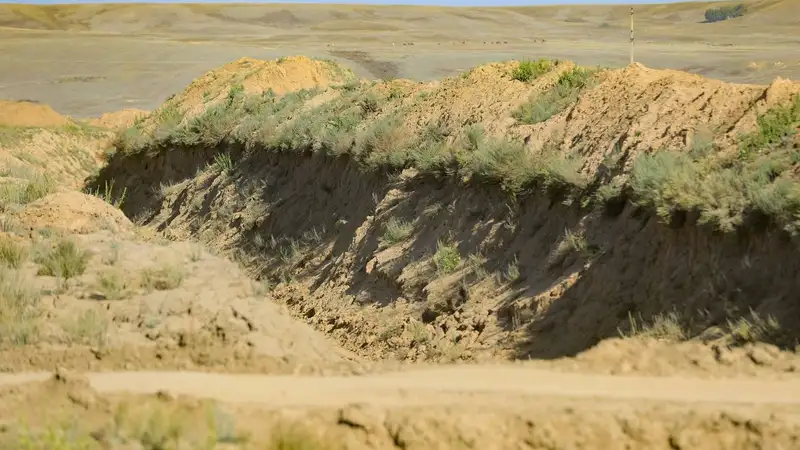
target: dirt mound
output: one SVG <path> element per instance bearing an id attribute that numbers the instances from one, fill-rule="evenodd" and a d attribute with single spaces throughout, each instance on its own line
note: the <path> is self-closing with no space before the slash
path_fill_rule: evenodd
<path id="1" fill-rule="evenodd" d="M 118 111 L 107 113 L 98 118 L 92 119 L 88 122 L 93 125 L 111 129 L 126 128 L 131 126 L 139 119 L 147 116 L 151 112 L 139 109 L 130 108 Z"/>
<path id="2" fill-rule="evenodd" d="M 625 159 L 630 165 L 640 153 L 651 153 L 654 149 L 681 149 L 688 151 L 701 143 L 698 139 L 712 140 L 719 157 L 729 152 L 738 152 L 741 136 L 756 129 L 756 118 L 777 105 L 790 103 L 794 95 L 800 94 L 800 83 L 779 79 L 769 86 L 731 84 L 679 71 L 650 69 L 635 63 L 624 70 L 608 72 L 606 79 L 598 88 L 587 90 L 571 110 L 545 123 L 520 127 L 517 133 L 535 140 L 537 135 L 549 134 L 552 139 L 541 143 L 566 148 L 570 147 L 585 160 L 583 171 L 593 174 L 599 169 L 605 159 L 614 153 L 625 155 Z"/>
<path id="3" fill-rule="evenodd" d="M 71 120 L 57 112 L 47 105 L 26 101 L 16 101 L 0 100 L 0 125 L 12 127 L 44 127 L 61 126 L 69 124 Z"/>
<path id="4" fill-rule="evenodd" d="M 16 216 L 21 225 L 31 230 L 42 229 L 46 228 L 70 234 L 86 234 L 107 230 L 119 236 L 132 233 L 133 223 L 118 209 L 98 197 L 73 191 L 53 193 L 27 205 Z"/>
<path id="5" fill-rule="evenodd" d="M 303 56 L 293 56 L 266 61 L 249 58 L 243 58 L 209 72 L 193 81 L 183 92 L 172 98 L 168 104 L 180 109 L 184 115 L 190 117 L 221 101 L 227 97 L 231 89 L 240 86 L 246 94 L 260 94 L 270 90 L 277 95 L 305 89 L 324 88 L 332 84 L 340 84 L 354 80 L 352 72 L 331 61 L 314 59 Z"/>
<path id="6" fill-rule="evenodd" d="M 232 263 L 211 255 L 198 246 L 188 243 L 167 244 L 133 239 L 123 233 L 130 225 L 118 210 L 113 211 L 100 200 L 71 193 L 53 195 L 30 205 L 15 218 L 20 222 L 34 228 L 47 225 L 83 232 L 104 220 L 115 225 L 100 233 L 63 236 L 40 227 L 33 232 L 22 230 L 0 238 L 0 281 L 4 310 L 0 317 L 0 355 L 2 371 L 53 369 L 60 366 L 81 370 L 157 368 L 274 372 L 285 373 L 330 370 L 347 373 L 356 367 L 348 353 L 330 344 L 324 337 L 293 320 L 278 307 L 264 299 L 265 287 L 252 282 Z M 68 204 L 66 210 L 55 207 L 56 203 Z"/>
<path id="7" fill-rule="evenodd" d="M 671 376 L 689 373 L 698 376 L 715 378 L 720 377 L 748 377 L 771 378 L 776 376 L 780 378 L 794 379 L 800 371 L 800 356 L 791 352 L 783 352 L 775 346 L 761 343 L 749 343 L 740 348 L 732 348 L 723 344 L 708 345 L 700 341 L 673 343 L 649 339 L 627 339 L 613 338 L 601 342 L 596 346 L 575 357 L 554 361 L 551 367 L 557 370 L 578 371 L 616 375 L 625 374 L 643 374 L 659 376 Z"/>
<path id="8" fill-rule="evenodd" d="M 33 186 L 35 191 L 48 192 L 57 185 L 73 189 L 81 187 L 89 175 L 98 170 L 104 158 L 112 134 L 108 129 L 73 120 L 59 114 L 46 105 L 29 102 L 0 101 L 0 177 L 24 180 L 23 186 Z M 7 191 L 0 198 L 0 205 L 12 200 L 18 200 L 19 195 L 11 195 Z"/>
<path id="9" fill-rule="evenodd" d="M 788 234 L 797 234 L 797 165 L 792 140 L 800 115 L 800 84 L 779 79 L 770 86 L 734 85 L 681 72 L 652 70 L 637 64 L 620 70 L 595 70 L 560 61 L 492 63 L 440 82 L 417 83 L 400 80 L 333 87 L 320 92 L 290 93 L 279 100 L 239 95 L 197 114 L 200 126 L 171 124 L 168 132 L 150 136 L 134 127 L 127 132 L 144 138 L 135 146 L 122 145 L 97 180 L 114 180 L 127 188 L 126 214 L 142 218 L 175 238 L 198 238 L 247 265 L 256 274 L 278 285 L 270 294 L 299 317 L 335 337 L 349 349 L 369 357 L 443 361 L 494 358 L 559 358 L 577 355 L 605 339 L 625 336 L 634 348 L 640 338 L 677 342 L 694 339 L 707 350 L 697 365 L 679 351 L 671 356 L 676 371 L 793 371 L 795 347 L 800 310 L 790 299 L 800 285 L 776 266 L 794 268 L 796 249 L 781 244 Z M 774 365 L 757 363 L 745 350 L 733 365 L 711 352 L 765 341 L 781 349 Z M 634 364 L 637 371 L 664 372 L 669 368 L 645 356 Z M 616 370 L 628 353 L 624 355 L 598 370 Z M 659 347 L 645 352 L 667 356 Z"/>

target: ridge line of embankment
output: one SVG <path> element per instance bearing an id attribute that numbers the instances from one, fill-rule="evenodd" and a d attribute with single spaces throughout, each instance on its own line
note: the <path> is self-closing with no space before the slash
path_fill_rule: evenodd
<path id="1" fill-rule="evenodd" d="M 624 352 L 605 357 L 613 365 L 628 360 L 661 374 L 689 367 L 718 367 L 729 348 L 768 342 L 786 350 L 794 347 L 800 308 L 789 300 L 798 289 L 796 248 L 785 243 L 796 231 L 800 201 L 794 128 L 800 117 L 800 87 L 782 80 L 767 87 L 726 84 L 674 71 L 649 70 L 639 65 L 599 73 L 562 62 L 499 63 L 478 67 L 460 77 L 429 85 L 400 81 L 343 84 L 290 92 L 282 96 L 235 77 L 237 63 L 251 70 L 255 63 L 242 60 L 196 82 L 117 140 L 117 151 L 94 183 L 95 189 L 113 181 L 126 192 L 125 212 L 178 238 L 199 237 L 213 247 L 229 252 L 270 283 L 273 298 L 361 355 L 410 359 L 473 359 L 485 354 L 548 359 L 575 355 L 610 337 L 637 335 L 672 341 L 700 340 L 718 343 L 691 356 L 648 357 Z M 299 70 L 305 59 L 262 63 L 266 72 Z M 755 371 L 764 358 L 743 356 L 739 363 Z M 770 364 L 790 364 L 770 347 Z"/>

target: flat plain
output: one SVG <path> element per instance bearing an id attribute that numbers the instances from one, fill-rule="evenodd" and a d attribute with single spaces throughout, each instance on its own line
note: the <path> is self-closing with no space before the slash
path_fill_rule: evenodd
<path id="1" fill-rule="evenodd" d="M 353 69 L 358 76 L 369 78 L 402 78 L 429 80 L 452 76 L 483 63 L 513 59 L 560 58 L 583 65 L 624 66 L 629 62 L 629 6 L 577 6 L 510 8 L 461 8 L 347 5 L 229 4 L 164 5 L 98 5 L 58 6 L 0 5 L 0 98 L 29 99 L 49 104 L 61 113 L 83 117 L 126 108 L 153 109 L 202 73 L 242 57 L 266 59 L 295 55 L 333 59 Z M 740 19 L 704 24 L 705 3 L 637 6 L 635 12 L 636 60 L 651 68 L 673 68 L 737 83 L 767 83 L 777 77 L 800 78 L 800 32 L 797 27 L 800 4 L 792 1 L 761 0 L 753 3 L 750 13 Z"/>

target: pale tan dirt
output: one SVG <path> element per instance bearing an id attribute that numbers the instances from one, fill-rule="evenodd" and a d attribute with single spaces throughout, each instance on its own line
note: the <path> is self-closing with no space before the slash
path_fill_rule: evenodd
<path id="1" fill-rule="evenodd" d="M 176 395 L 213 399 L 226 402 L 260 404 L 270 408 L 333 406 L 340 407 L 350 404 L 368 404 L 380 406 L 417 406 L 470 403 L 474 407 L 501 403 L 513 407 L 529 404 L 539 397 L 568 398 L 619 401 L 654 401 L 679 403 L 769 405 L 800 405 L 800 387 L 795 380 L 765 382 L 755 379 L 729 380 L 706 380 L 687 378 L 588 375 L 546 372 L 520 364 L 516 366 L 454 366 L 360 376 L 328 377 L 288 375 L 251 375 L 160 371 L 84 373 L 92 387 L 100 393 L 156 394 L 161 391 Z M 46 380 L 50 373 L 0 375 L 0 385 Z"/>
<path id="2" fill-rule="evenodd" d="M 23 101 L 14 101 L 0 100 L 0 125 L 16 127 L 44 127 L 59 126 L 69 124 L 70 120 L 66 117 L 58 113 L 48 105 L 41 104 Z"/>
<path id="3" fill-rule="evenodd" d="M 539 149 L 551 143 L 562 149 L 570 148 L 588 161 L 582 169 L 590 174 L 596 172 L 605 157 L 615 151 L 623 153 L 626 164 L 621 170 L 628 170 L 638 154 L 664 148 L 690 150 L 696 133 L 711 130 L 721 154 L 738 151 L 739 136 L 756 128 L 756 116 L 779 104 L 785 104 L 800 92 L 800 83 L 778 78 L 768 86 L 732 84 L 674 70 L 654 70 L 635 63 L 624 70 L 608 72 L 598 89 L 588 90 L 574 106 L 546 123 L 519 127 L 511 133 L 530 137 Z M 542 140 L 541 135 L 549 135 L 549 140 Z"/>
<path id="4" fill-rule="evenodd" d="M 72 435 L 88 434 L 90 448 L 105 448 L 113 442 L 151 442 L 169 428 L 186 443 L 206 443 L 212 435 L 222 448 L 261 448 L 289 430 L 306 439 L 304 448 L 389 449 L 529 448 L 536 449 L 598 448 L 611 449 L 725 449 L 792 448 L 800 436 L 797 384 L 704 383 L 688 379 L 670 380 L 614 377 L 556 376 L 523 368 L 504 369 L 471 367 L 363 377 L 335 378 L 276 377 L 185 373 L 109 373 L 77 375 L 61 370 L 51 378 L 49 374 L 1 376 L 0 440 L 13 443 L 22 423 L 33 428 L 57 424 Z M 657 405 L 652 400 L 671 400 Z M 149 395 L 130 396 L 131 391 Z M 307 440 L 316 436 L 317 446 Z M 27 379 L 40 381 L 17 384 Z M 195 398 L 213 399 L 203 403 Z"/>
<path id="5" fill-rule="evenodd" d="M 89 123 L 93 125 L 111 129 L 127 128 L 133 125 L 137 119 L 147 116 L 150 112 L 145 110 L 134 108 L 125 109 L 104 114 L 100 117 L 88 120 Z"/>
<path id="6" fill-rule="evenodd" d="M 77 193 L 55 193 L 29 205 L 10 218 L 16 222 L 16 230 L 2 236 L 26 247 L 29 255 L 42 254 L 66 236 L 91 256 L 84 273 L 65 282 L 54 277 L 37 274 L 40 264 L 31 258 L 18 270 L 2 268 L 6 281 L 41 293 L 35 311 L 24 323 L 7 324 L 3 335 L 11 340 L 25 332 L 26 344 L 15 346 L 7 340 L 0 350 L 0 365 L 3 371 L 16 371 L 26 368 L 51 369 L 60 365 L 80 369 L 194 368 L 270 372 L 315 371 L 322 367 L 348 371 L 353 357 L 333 346 L 321 335 L 296 322 L 278 307 L 265 299 L 260 286 L 252 282 L 232 263 L 211 255 L 196 244 L 159 242 L 147 234 L 136 231 L 120 211 L 96 198 Z"/>
<path id="7" fill-rule="evenodd" d="M 91 127 L 60 114 L 47 105 L 26 102 L 0 101 L 0 126 L 4 135 L 0 137 L 0 178 L 15 178 L 19 180 L 30 180 L 46 176 L 60 186 L 70 189 L 80 189 L 88 176 L 97 171 L 103 161 L 105 151 L 108 147 L 111 134 L 106 128 Z"/>
<path id="8" fill-rule="evenodd" d="M 50 195 L 27 205 L 20 211 L 15 216 L 19 224 L 32 232 L 45 228 L 67 234 L 88 234 L 103 230 L 107 230 L 118 236 L 133 235 L 133 225 L 127 217 L 121 211 L 97 197 L 73 191 L 66 191 Z"/>

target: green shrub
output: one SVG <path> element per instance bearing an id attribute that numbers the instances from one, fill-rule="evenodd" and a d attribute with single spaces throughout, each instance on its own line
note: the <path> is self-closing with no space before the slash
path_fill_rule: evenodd
<path id="1" fill-rule="evenodd" d="M 699 213 L 698 223 L 711 225 L 720 231 L 729 232 L 742 224 L 749 213 L 758 212 L 768 217 L 785 230 L 793 234 L 800 232 L 800 187 L 790 179 L 783 176 L 779 162 L 768 157 L 745 164 L 714 165 L 707 161 L 693 161 L 690 156 L 679 152 L 662 151 L 651 155 L 642 155 L 634 162 L 629 182 L 636 204 L 653 208 L 660 217 L 669 218 L 675 211 L 695 211 Z"/>
<path id="2" fill-rule="evenodd" d="M 0 237 L 0 265 L 5 265 L 14 269 L 20 269 L 28 257 L 28 251 L 27 247 L 17 243 L 10 239 Z"/>
<path id="3" fill-rule="evenodd" d="M 387 245 L 393 245 L 404 241 L 410 237 L 413 232 L 413 225 L 410 223 L 392 216 L 388 221 L 385 227 L 384 233 L 381 239 L 381 242 Z"/>
<path id="4" fill-rule="evenodd" d="M 0 267 L 0 344 L 24 345 L 32 342 L 38 330 L 37 321 L 40 316 L 40 292 L 31 287 L 31 281 L 23 278 L 19 272 Z"/>
<path id="5" fill-rule="evenodd" d="M 446 244 L 441 241 L 437 241 L 437 250 L 433 257 L 433 261 L 437 271 L 441 275 L 452 273 L 461 265 L 461 257 L 457 247 L 452 244 Z"/>
<path id="6" fill-rule="evenodd" d="M 402 120 L 397 116 L 391 116 L 374 122 L 357 136 L 353 150 L 354 155 L 366 163 L 367 167 L 372 170 L 382 167 L 397 169 L 404 167 L 410 160 L 406 147 L 407 141 L 402 128 Z"/>
<path id="7" fill-rule="evenodd" d="M 758 129 L 752 133 L 744 135 L 740 143 L 740 153 L 741 157 L 747 157 L 763 149 L 780 145 L 789 145 L 800 124 L 800 95 L 795 95 L 789 104 L 776 106 L 757 118 Z"/>
<path id="8" fill-rule="evenodd" d="M 547 59 L 540 59 L 535 61 L 521 61 L 518 66 L 512 72 L 512 79 L 525 82 L 531 81 L 550 71 L 555 63 Z"/>
<path id="9" fill-rule="evenodd" d="M 60 240 L 56 246 L 43 254 L 37 256 L 35 260 L 40 266 L 39 275 L 54 276 L 67 281 L 74 277 L 82 275 L 86 270 L 91 254 L 87 251 L 81 250 L 76 243 L 70 240 Z"/>
<path id="10" fill-rule="evenodd" d="M 592 69 L 576 67 L 571 70 L 562 74 L 554 86 L 543 94 L 533 97 L 512 113 L 512 117 L 521 123 L 530 124 L 545 122 L 562 111 L 569 105 L 576 102 L 581 91 L 589 86 L 596 71 Z"/>
<path id="11" fill-rule="evenodd" d="M 746 12 L 746 8 L 744 4 L 740 4 L 732 6 L 723 6 L 716 8 L 707 9 L 704 14 L 705 20 L 706 22 L 711 23 L 743 16 Z"/>
<path id="12" fill-rule="evenodd" d="M 28 180 L 23 183 L 11 182 L 0 184 L 0 212 L 13 205 L 23 205 L 31 203 L 44 197 L 55 191 L 56 185 L 52 179 L 46 175 L 35 174 Z"/>

